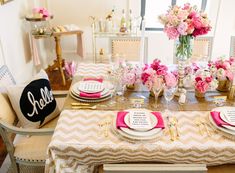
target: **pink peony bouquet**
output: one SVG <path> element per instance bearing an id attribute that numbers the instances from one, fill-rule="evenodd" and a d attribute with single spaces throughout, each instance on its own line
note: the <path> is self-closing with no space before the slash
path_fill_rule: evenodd
<path id="1" fill-rule="evenodd" d="M 211 29 L 210 22 L 206 14 L 202 12 L 198 12 L 197 8 L 194 5 L 193 7 L 188 3 L 181 7 L 180 7 L 176 5 L 172 7 L 168 10 L 166 14 L 162 15 L 159 16 L 159 19 L 162 24 L 164 24 L 164 31 L 170 39 L 176 39 L 182 36 L 191 35 L 189 36 L 195 37 L 201 35 L 207 34 Z"/>
<path id="2" fill-rule="evenodd" d="M 213 75 L 214 76 L 219 80 L 228 80 L 232 81 L 234 76 L 231 68 L 231 64 L 232 66 L 234 62 L 235 64 L 235 57 L 231 57 L 227 60 L 226 60 L 222 57 L 219 58 L 215 61 L 209 61 L 208 66 L 210 70 Z"/>
<path id="3" fill-rule="evenodd" d="M 152 89 L 153 85 L 161 85 L 165 84 L 168 87 L 173 87 L 177 85 L 177 79 L 173 73 L 169 72 L 167 66 L 161 64 L 160 60 L 156 59 L 155 59 L 152 64 L 148 65 L 146 65 L 143 69 L 143 71 L 141 75 L 141 79 L 143 84 L 150 90 Z M 163 79 L 162 82 L 161 80 L 157 80 L 159 77 Z M 160 82 L 162 83 L 160 84 L 156 84 L 156 82 Z"/>
<path id="4" fill-rule="evenodd" d="M 192 6 L 188 3 L 181 7 L 177 6 L 177 5 L 170 7 L 166 14 L 160 15 L 159 18 L 160 22 L 164 25 L 164 31 L 170 39 L 178 39 L 179 41 L 176 46 L 176 55 L 179 59 L 183 59 L 183 60 L 191 57 L 192 53 L 192 46 L 191 41 L 193 37 L 198 37 L 196 36 L 207 34 L 211 29 L 210 22 L 206 14 L 197 10 L 196 6 Z"/>
<path id="5" fill-rule="evenodd" d="M 141 68 L 140 69 L 138 65 L 134 65 L 128 64 L 125 66 L 123 66 L 123 71 L 122 82 L 126 85 L 133 85 L 140 82 Z"/>
<path id="6" fill-rule="evenodd" d="M 213 78 L 210 72 L 206 70 L 201 70 L 201 69 L 197 71 L 195 75 L 195 81 L 194 86 L 195 84 L 195 89 L 200 93 L 204 93 L 208 90 L 211 89 L 215 89 L 218 85 L 218 81 Z"/>
<path id="7" fill-rule="evenodd" d="M 38 14 L 41 16 L 39 17 L 45 18 L 50 17 L 50 15 L 47 9 L 43 7 L 35 7 L 37 8 L 33 8 L 33 12 L 34 14 Z"/>

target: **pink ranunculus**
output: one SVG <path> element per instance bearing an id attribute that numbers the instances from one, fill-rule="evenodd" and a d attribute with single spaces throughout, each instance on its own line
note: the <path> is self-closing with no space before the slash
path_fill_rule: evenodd
<path id="1" fill-rule="evenodd" d="M 203 25 L 200 18 L 198 17 L 193 17 L 192 20 L 192 22 L 194 26 L 196 29 L 200 29 L 202 26 Z"/>
<path id="2" fill-rule="evenodd" d="M 206 82 L 201 80 L 202 81 L 198 81 L 195 86 L 196 90 L 200 92 L 200 93 L 204 93 L 208 90 L 209 86 L 210 85 Z"/>
<path id="3" fill-rule="evenodd" d="M 187 35 L 187 31 L 188 25 L 186 22 L 182 22 L 178 25 L 177 30 L 180 34 L 181 35 Z"/>
<path id="4" fill-rule="evenodd" d="M 146 82 L 147 82 L 150 75 L 147 73 L 143 73 L 142 72 L 141 79 L 144 85 Z"/>
<path id="5" fill-rule="evenodd" d="M 211 77 L 206 77 L 205 80 L 208 84 L 209 83 L 212 81 L 212 77 L 210 76 Z"/>
<path id="6" fill-rule="evenodd" d="M 175 76 L 173 76 L 175 75 L 171 73 L 167 73 L 164 77 L 165 78 L 165 82 L 167 87 L 175 87 L 177 84 L 177 80 Z"/>
<path id="7" fill-rule="evenodd" d="M 222 68 L 226 70 L 230 69 L 231 66 L 230 65 L 229 61 L 225 61 L 222 65 L 224 67 Z"/>
<path id="8" fill-rule="evenodd" d="M 166 75 L 168 68 L 164 65 L 160 65 L 158 69 L 156 70 L 156 74 L 162 76 Z"/>
<path id="9" fill-rule="evenodd" d="M 199 76 L 195 78 L 196 83 L 197 82 L 202 81 L 202 78 Z"/>
<path id="10" fill-rule="evenodd" d="M 194 72 L 197 72 L 200 68 L 196 63 L 192 63 L 192 67 Z"/>
<path id="11" fill-rule="evenodd" d="M 164 33 L 165 31 L 166 33 L 170 40 L 171 39 L 177 39 L 179 36 L 180 35 L 178 31 L 177 32 L 177 28 L 173 27 L 167 27 L 164 29 Z"/>
<path id="12" fill-rule="evenodd" d="M 230 57 L 229 60 L 231 66 L 234 62 L 235 64 L 235 57 Z"/>
<path id="13" fill-rule="evenodd" d="M 192 23 L 190 22 L 187 23 L 188 25 L 187 31 L 186 29 L 187 34 L 192 34 L 195 29 Z"/>
<path id="14" fill-rule="evenodd" d="M 225 73 L 226 73 L 226 77 L 231 81 L 232 81 L 234 77 L 233 73 L 229 70 L 226 70 Z"/>

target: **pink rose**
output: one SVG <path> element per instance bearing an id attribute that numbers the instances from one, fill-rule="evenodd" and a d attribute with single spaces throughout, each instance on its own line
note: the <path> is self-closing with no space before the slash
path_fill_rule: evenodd
<path id="1" fill-rule="evenodd" d="M 146 83 L 150 75 L 146 73 L 142 73 L 141 78 L 141 79 L 144 85 Z"/>
<path id="2" fill-rule="evenodd" d="M 167 27 L 164 29 L 164 33 L 165 31 L 166 33 L 170 40 L 171 39 L 177 39 L 178 38 L 180 34 L 179 33 L 175 27 Z"/>
<path id="3" fill-rule="evenodd" d="M 155 59 L 151 65 L 151 69 L 152 67 L 155 71 L 159 68 L 161 61 L 157 59 Z"/>
<path id="4" fill-rule="evenodd" d="M 173 76 L 175 75 L 171 73 L 167 73 L 164 77 L 165 78 L 165 82 L 167 87 L 175 87 L 177 84 L 177 80 L 175 76 Z"/>
<path id="5" fill-rule="evenodd" d="M 208 84 L 209 83 L 212 81 L 212 77 L 206 77 L 205 80 Z"/>
<path id="6" fill-rule="evenodd" d="M 208 90 L 209 86 L 207 82 L 206 84 L 206 82 L 201 80 L 202 81 L 199 81 L 197 82 L 195 87 L 197 88 L 195 89 L 201 93 L 204 93 Z"/>
<path id="7" fill-rule="evenodd" d="M 196 29 L 196 27 L 192 34 L 195 38 L 196 37 L 200 35 L 204 35 L 208 33 L 209 30 L 210 32 L 211 28 L 212 27 L 203 27 L 199 29 Z"/>
<path id="8" fill-rule="evenodd" d="M 190 3 L 187 3 L 183 5 L 185 6 L 181 9 L 185 10 L 189 10 L 191 7 L 190 8 Z"/>
<path id="9" fill-rule="evenodd" d="M 202 78 L 199 76 L 195 78 L 196 83 L 197 82 L 202 81 Z"/>
<path id="10" fill-rule="evenodd" d="M 160 65 L 156 72 L 156 74 L 162 76 L 166 75 L 168 68 L 164 65 Z"/>
<path id="11" fill-rule="evenodd" d="M 202 27 L 202 23 L 200 18 L 198 17 L 193 17 L 192 20 L 192 22 L 194 26 L 196 29 L 200 29 Z"/>

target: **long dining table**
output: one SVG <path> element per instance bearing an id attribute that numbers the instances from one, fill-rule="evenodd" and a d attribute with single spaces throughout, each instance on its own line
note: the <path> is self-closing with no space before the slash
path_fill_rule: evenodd
<path id="1" fill-rule="evenodd" d="M 205 164 L 209 166 L 235 163 L 235 137 L 232 136 L 215 129 L 209 122 L 208 118 L 212 109 L 217 107 L 213 101 L 214 96 L 221 95 L 225 95 L 228 93 L 221 93 L 214 91 L 207 92 L 205 98 L 196 98 L 194 91 L 187 91 L 187 102 L 182 105 L 178 104 L 178 98 L 176 97 L 172 100 L 169 106 L 170 114 L 178 120 L 178 126 L 180 135 L 177 139 L 172 141 L 170 135 L 167 118 L 165 114 L 166 104 L 165 98 L 160 96 L 157 109 L 153 107 L 154 102 L 154 98 L 150 96 L 148 91 L 142 87 L 137 87 L 133 90 L 126 90 L 125 95 L 125 104 L 117 99 L 115 104 L 110 104 L 110 100 L 98 103 L 91 103 L 91 106 L 96 105 L 95 110 L 77 109 L 72 109 L 71 103 L 78 102 L 68 94 L 63 110 L 61 113 L 51 141 L 48 147 L 48 158 L 46 164 L 46 172 L 55 172 L 57 173 L 68 172 L 89 173 L 94 171 L 100 165 L 108 163 L 180 163 L 188 164 L 192 163 Z M 161 112 L 165 123 L 166 128 L 154 139 L 146 141 L 130 140 L 117 133 L 115 126 L 115 118 L 118 112 L 132 108 L 131 98 L 144 98 L 144 103 L 141 108 Z M 105 75 L 109 67 L 105 65 L 93 64 L 81 64 L 78 68 L 78 75 L 74 77 L 73 84 L 82 79 L 82 76 L 90 76 L 95 74 L 99 76 Z M 205 122 L 210 133 L 205 132 L 201 133 L 196 118 L 199 118 Z M 232 106 L 234 101 L 227 101 L 225 106 Z"/>

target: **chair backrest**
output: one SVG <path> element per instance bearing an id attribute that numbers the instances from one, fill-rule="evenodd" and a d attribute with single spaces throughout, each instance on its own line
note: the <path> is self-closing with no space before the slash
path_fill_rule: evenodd
<path id="1" fill-rule="evenodd" d="M 119 56 L 127 60 L 128 61 L 140 61 L 141 52 L 141 37 L 113 37 L 115 38 L 110 38 L 111 52 L 112 58 Z M 145 38 L 144 49 L 144 59 L 146 59 L 147 55 L 147 38 Z"/>
<path id="2" fill-rule="evenodd" d="M 235 55 L 235 36 L 231 36 L 230 47 L 230 56 L 234 57 Z"/>
<path id="3" fill-rule="evenodd" d="M 191 60 L 192 62 L 199 61 L 207 61 L 211 59 L 212 50 L 213 42 L 213 37 L 198 37 L 194 39 L 193 48 L 192 57 L 191 55 Z"/>
<path id="4" fill-rule="evenodd" d="M 15 122 L 16 118 L 15 112 L 14 111 L 12 107 L 6 92 L 5 86 L 6 88 L 8 85 L 12 85 L 15 84 L 15 81 L 12 75 L 7 67 L 5 65 L 0 68 L 0 103 L 0 116 L 1 120 L 2 120 L 7 123 L 12 124 Z"/>

